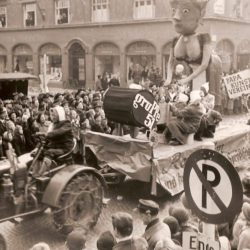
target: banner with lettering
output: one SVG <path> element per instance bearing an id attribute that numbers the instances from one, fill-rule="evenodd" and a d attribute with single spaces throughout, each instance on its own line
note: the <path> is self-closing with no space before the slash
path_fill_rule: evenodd
<path id="1" fill-rule="evenodd" d="M 222 78 L 223 82 L 225 85 L 230 99 L 233 99 L 242 96 L 242 94 L 249 94 L 250 92 L 250 69 L 246 69 L 248 70 L 241 71 L 237 73 L 230 75 L 226 76 Z"/>
<path id="2" fill-rule="evenodd" d="M 238 170 L 244 170 L 244 165 L 250 160 L 250 126 L 239 123 L 236 120 L 234 124 L 231 122 L 218 128 L 213 139 L 204 139 L 200 142 L 195 142 L 190 145 L 174 146 L 170 146 L 164 143 L 162 144 L 159 143 L 154 149 L 154 164 L 153 169 L 156 176 L 157 183 L 173 196 L 183 191 L 183 175 L 186 160 L 190 154 L 200 149 L 213 149 L 227 157 Z M 150 178 L 152 174 L 151 149 L 149 140 L 142 139 L 133 139 L 128 136 L 117 136 L 98 133 L 90 131 L 85 134 L 86 144 L 96 156 L 99 161 L 107 163 L 112 168 L 134 179 L 146 182 L 150 182 Z"/>
<path id="3" fill-rule="evenodd" d="M 151 150 L 150 142 L 145 140 L 137 139 L 133 139 L 128 136 L 123 136 L 123 137 L 98 133 L 90 131 L 85 134 L 86 146 L 90 148 L 91 150 L 101 162 L 105 162 L 112 168 L 134 179 L 146 182 L 150 182 L 150 178 L 152 173 Z M 184 145 L 180 147 L 172 147 L 166 144 L 158 144 L 154 150 L 154 158 L 155 158 L 153 171 L 155 171 L 157 183 L 172 195 L 175 195 L 183 191 L 183 172 L 186 160 L 190 154 L 199 149 L 204 148 L 214 148 L 214 144 L 209 141 L 204 142 L 198 142 L 193 145 Z"/>
<path id="4" fill-rule="evenodd" d="M 235 167 L 240 168 L 238 169 L 244 168 L 244 163 L 250 160 L 250 127 L 249 125 L 239 124 L 231 124 L 233 125 L 229 126 L 227 131 L 230 131 L 230 137 L 228 132 L 223 132 L 219 132 L 215 141 L 215 147 L 216 151 L 222 154 L 228 158 L 232 163 Z M 227 130 L 223 127 L 223 131 Z"/>
<path id="5" fill-rule="evenodd" d="M 206 148 L 214 149 L 214 144 L 210 141 L 204 141 L 200 142 L 196 142 L 191 145 L 183 145 L 180 147 L 171 147 L 165 144 L 159 144 L 154 151 L 154 155 L 158 162 L 157 171 L 157 182 L 166 190 L 173 196 L 183 191 L 184 188 L 183 183 L 183 174 L 186 160 L 190 154 L 199 149 Z"/>

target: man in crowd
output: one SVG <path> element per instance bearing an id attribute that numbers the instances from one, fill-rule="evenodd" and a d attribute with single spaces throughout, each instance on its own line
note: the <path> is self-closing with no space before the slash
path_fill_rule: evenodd
<path id="1" fill-rule="evenodd" d="M 112 217 L 112 223 L 114 231 L 114 235 L 116 239 L 117 244 L 113 247 L 113 250 L 146 250 L 148 249 L 148 245 L 145 239 L 141 237 L 136 237 L 132 236 L 133 228 L 133 219 L 131 215 L 127 213 L 123 212 L 117 212 L 119 213 L 115 213 Z"/>
<path id="2" fill-rule="evenodd" d="M 158 216 L 159 210 L 159 205 L 155 202 L 151 200 L 146 200 L 140 199 L 139 202 L 138 209 L 141 216 L 141 218 L 143 222 L 146 227 L 145 232 L 143 236 L 147 241 L 149 246 L 148 250 L 152 250 L 159 249 L 157 250 L 164 249 L 178 250 L 183 249 L 177 245 L 172 241 L 171 237 L 171 233 L 168 225 L 167 225 L 161 221 L 160 220 Z"/>

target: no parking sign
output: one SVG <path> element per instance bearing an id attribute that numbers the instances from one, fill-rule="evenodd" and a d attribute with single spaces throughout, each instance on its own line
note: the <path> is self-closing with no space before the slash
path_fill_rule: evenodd
<path id="1" fill-rule="evenodd" d="M 235 215 L 241 211 L 243 200 L 243 192 L 240 178 L 234 167 L 228 159 L 215 151 L 207 149 L 202 149 L 196 151 L 190 155 L 186 162 L 184 170 L 184 187 L 186 198 L 191 210 L 204 222 L 212 224 L 219 224 L 227 222 L 233 219 Z"/>

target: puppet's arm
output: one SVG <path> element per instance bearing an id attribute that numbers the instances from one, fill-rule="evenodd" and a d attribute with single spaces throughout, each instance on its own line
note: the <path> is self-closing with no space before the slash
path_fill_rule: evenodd
<path id="1" fill-rule="evenodd" d="M 167 74 L 167 78 L 165 83 L 163 84 L 166 86 L 171 84 L 173 75 L 174 67 L 174 62 L 173 47 L 170 51 L 170 54 L 168 62 Z"/>

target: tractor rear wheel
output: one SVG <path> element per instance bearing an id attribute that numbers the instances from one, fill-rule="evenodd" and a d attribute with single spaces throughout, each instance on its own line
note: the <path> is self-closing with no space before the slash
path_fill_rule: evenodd
<path id="1" fill-rule="evenodd" d="M 64 234 L 67 234 L 77 228 L 81 228 L 87 231 L 91 228 L 96 224 L 102 209 L 103 193 L 103 189 L 102 184 L 97 177 L 90 173 L 80 173 L 82 174 L 75 177 L 68 183 L 63 192 L 60 199 L 60 208 L 54 210 L 53 213 L 54 224 L 59 231 Z"/>

